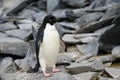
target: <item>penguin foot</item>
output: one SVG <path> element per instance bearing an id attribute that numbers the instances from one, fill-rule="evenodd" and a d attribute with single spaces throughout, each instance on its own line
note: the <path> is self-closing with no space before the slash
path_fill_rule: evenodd
<path id="1" fill-rule="evenodd" d="M 29 73 L 34 73 L 40 70 L 37 68 L 33 68 L 35 69 L 31 69 L 26 72 Z"/>
<path id="2" fill-rule="evenodd" d="M 45 72 L 42 74 L 46 77 L 49 77 L 53 75 L 50 74 Z"/>
<path id="3" fill-rule="evenodd" d="M 52 72 L 60 72 L 61 70 L 55 67 L 53 67 L 52 70 Z"/>

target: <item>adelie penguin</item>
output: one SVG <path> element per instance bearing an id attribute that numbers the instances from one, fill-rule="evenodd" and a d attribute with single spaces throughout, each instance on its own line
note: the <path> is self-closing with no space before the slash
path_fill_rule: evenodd
<path id="1" fill-rule="evenodd" d="M 58 31 L 57 30 L 54 24 L 58 21 L 57 20 L 56 17 L 55 17 L 51 15 L 47 15 L 44 19 L 42 24 L 38 31 L 36 39 L 36 54 L 37 60 L 38 64 L 37 62 L 36 69 L 34 70 L 38 71 L 39 69 L 39 67 L 40 65 L 44 76 L 47 77 L 51 76 L 51 74 L 46 72 L 48 67 L 49 68 L 51 67 L 53 72 L 59 72 L 60 70 L 61 69 L 57 69 L 55 65 L 56 63 L 57 56 L 59 52 L 59 48 L 60 44 Z"/>

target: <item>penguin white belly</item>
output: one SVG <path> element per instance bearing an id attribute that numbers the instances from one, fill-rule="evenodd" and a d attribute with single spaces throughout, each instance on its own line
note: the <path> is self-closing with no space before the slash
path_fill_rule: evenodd
<path id="1" fill-rule="evenodd" d="M 57 31 L 54 26 L 47 24 L 45 31 L 44 29 L 44 34 L 43 41 L 40 47 L 40 51 L 39 55 L 40 63 L 41 65 L 45 65 L 47 67 L 53 67 L 51 66 L 55 65 L 58 53 L 59 53 L 59 35 Z"/>

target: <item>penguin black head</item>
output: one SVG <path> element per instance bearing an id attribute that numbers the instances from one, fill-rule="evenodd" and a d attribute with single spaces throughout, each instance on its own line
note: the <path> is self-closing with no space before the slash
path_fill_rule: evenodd
<path id="1" fill-rule="evenodd" d="M 57 20 L 55 16 L 51 15 L 48 15 L 44 18 L 43 23 L 45 24 L 50 23 L 52 25 L 57 22 Z"/>

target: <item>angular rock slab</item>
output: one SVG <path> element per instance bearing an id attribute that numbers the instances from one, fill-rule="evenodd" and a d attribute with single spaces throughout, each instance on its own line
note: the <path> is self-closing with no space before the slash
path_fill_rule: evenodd
<path id="1" fill-rule="evenodd" d="M 0 24 L 0 31 L 5 32 L 3 31 L 14 29 L 18 28 L 12 23 L 14 22 L 7 22 L 5 23 Z"/>
<path id="2" fill-rule="evenodd" d="M 32 73 L 28 74 L 25 72 L 20 73 L 22 72 L 15 72 L 17 73 L 9 74 L 1 74 L 1 80 L 8 80 L 9 77 L 9 80 L 78 80 L 73 77 L 73 76 L 66 73 L 61 73 L 63 72 L 58 73 L 54 73 L 52 76 L 52 77 L 45 78 L 43 75 L 44 74 L 38 73 Z"/>
<path id="3" fill-rule="evenodd" d="M 28 41 L 30 37 L 30 35 L 33 33 L 30 31 L 20 29 L 17 29 L 13 30 L 5 31 L 7 32 L 5 33 L 13 37 L 15 37 L 21 39 L 25 41 Z"/>
<path id="4" fill-rule="evenodd" d="M 97 77 L 97 72 L 85 72 L 83 73 L 79 73 L 81 74 L 74 75 L 77 80 L 91 80 L 95 77 Z"/>
<path id="5" fill-rule="evenodd" d="M 117 58 L 120 58 L 120 46 L 118 46 L 112 49 L 112 55 Z"/>
<path id="6" fill-rule="evenodd" d="M 99 45 L 97 41 L 93 41 L 87 44 L 81 45 L 77 45 L 78 50 L 84 54 L 88 54 L 97 55 L 98 53 L 98 49 Z"/>
<path id="7" fill-rule="evenodd" d="M 13 63 L 13 59 L 11 57 L 7 57 L 3 59 L 0 64 L 0 72 L 3 73 L 1 72 L 8 73 L 13 73 L 17 71 L 17 68 L 14 62 Z"/>
<path id="8" fill-rule="evenodd" d="M 120 79 L 108 78 L 104 77 L 100 76 L 99 75 L 98 80 L 118 80 Z"/>
<path id="9" fill-rule="evenodd" d="M 73 63 L 69 66 L 66 67 L 66 70 L 67 68 L 69 72 L 77 74 L 78 73 L 86 72 L 91 71 L 99 71 L 104 69 L 104 66 L 102 62 L 98 60 L 98 61 L 89 62 L 83 63 Z"/>
<path id="10" fill-rule="evenodd" d="M 26 42 L 25 42 L 22 40 L 16 38 L 10 37 L 3 37 L 5 38 L 0 38 L 0 53 L 3 54 L 7 54 L 19 56 L 24 57 L 26 54 L 28 50 L 29 46 L 30 45 Z"/>
<path id="11" fill-rule="evenodd" d="M 114 78 L 118 78 L 120 75 L 120 69 L 118 68 L 106 68 L 105 71 Z"/>

